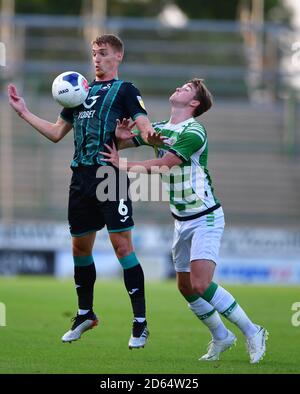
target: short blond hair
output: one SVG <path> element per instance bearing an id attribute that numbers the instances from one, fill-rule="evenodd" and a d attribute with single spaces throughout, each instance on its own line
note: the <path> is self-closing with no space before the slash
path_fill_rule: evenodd
<path id="1" fill-rule="evenodd" d="M 92 41 L 92 45 L 95 44 L 100 45 L 98 46 L 105 44 L 109 45 L 116 51 L 122 53 L 124 52 L 124 45 L 122 41 L 118 36 L 111 34 L 106 34 L 96 37 L 96 39 Z"/>

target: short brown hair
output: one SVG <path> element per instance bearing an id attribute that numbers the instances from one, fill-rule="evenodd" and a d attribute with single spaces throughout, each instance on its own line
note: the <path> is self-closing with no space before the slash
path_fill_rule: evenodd
<path id="1" fill-rule="evenodd" d="M 96 38 L 93 42 L 92 40 L 92 45 L 95 44 L 99 45 L 107 44 L 109 45 L 118 52 L 124 52 L 124 45 L 121 39 L 118 37 L 112 34 L 104 34 L 104 35 L 96 37 Z"/>
<path id="2" fill-rule="evenodd" d="M 199 106 L 195 108 L 193 115 L 194 117 L 198 117 L 199 116 L 210 109 L 213 103 L 213 96 L 205 85 L 203 79 L 195 78 L 192 79 L 188 81 L 188 83 L 192 83 L 196 90 L 196 94 L 194 98 L 195 99 L 200 101 L 200 102 Z"/>

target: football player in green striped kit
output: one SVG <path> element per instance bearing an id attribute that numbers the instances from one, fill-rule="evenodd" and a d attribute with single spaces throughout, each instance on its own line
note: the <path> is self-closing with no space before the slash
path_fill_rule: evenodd
<path id="1" fill-rule="evenodd" d="M 131 336 L 128 345 L 130 349 L 144 347 L 149 333 L 147 328 L 143 270 L 134 251 L 131 238 L 131 230 L 134 224 L 132 217 L 132 205 L 125 189 L 125 197 L 121 195 L 118 175 L 111 185 L 117 196 L 113 199 L 105 199 L 100 201 L 96 192 L 99 185 L 106 182 L 106 177 L 99 177 L 99 171 L 107 165 L 100 153 L 105 147 L 104 143 L 111 145 L 117 138 L 115 131 L 117 118 L 132 118 L 146 140 L 149 133 L 153 131 L 139 91 L 132 83 L 118 79 L 118 68 L 124 56 L 124 46 L 119 37 L 111 34 L 105 34 L 93 40 L 91 49 L 95 73 L 95 80 L 91 82 L 88 97 L 83 104 L 75 108 L 63 108 L 55 124 L 38 117 L 28 110 L 24 100 L 18 93 L 16 87 L 11 84 L 8 88 L 9 103 L 21 118 L 52 142 L 59 142 L 70 130 L 74 129 L 74 144 L 75 150 L 71 166 L 73 173 L 70 186 L 68 215 L 73 251 L 75 285 L 78 299 L 78 310 L 71 328 L 62 337 L 63 342 L 72 342 L 78 340 L 84 332 L 98 324 L 98 319 L 93 310 L 93 295 L 96 271 L 92 253 L 97 232 L 106 226 L 116 255 L 123 269 L 125 287 L 130 298 L 134 317 Z"/>
<path id="2" fill-rule="evenodd" d="M 141 135 L 133 136 L 131 132 L 134 124 L 130 125 L 128 119 L 118 123 L 118 132 L 132 139 L 124 142 L 122 148 L 137 145 L 155 145 L 157 159 L 135 162 L 120 159 L 116 148 L 107 146 L 110 153 L 103 153 L 112 164 L 126 171 L 152 173 L 161 173 L 169 195 L 171 213 L 175 220 L 174 238 L 172 251 L 177 280 L 178 288 L 187 301 L 190 309 L 210 330 L 212 337 L 206 353 L 199 360 L 218 360 L 221 353 L 230 348 L 236 341 L 235 335 L 227 329 L 221 319 L 220 314 L 236 325 L 245 336 L 251 364 L 259 362 L 265 354 L 266 347 L 267 331 L 262 327 L 253 323 L 231 294 L 226 289 L 212 281 L 218 258 L 220 244 L 225 224 L 223 211 L 220 203 L 215 196 L 207 166 L 208 151 L 207 134 L 203 125 L 194 120 L 212 107 L 212 96 L 202 80 L 194 78 L 175 90 L 170 97 L 171 115 L 168 121 L 152 123 L 156 132 L 145 142 Z"/>

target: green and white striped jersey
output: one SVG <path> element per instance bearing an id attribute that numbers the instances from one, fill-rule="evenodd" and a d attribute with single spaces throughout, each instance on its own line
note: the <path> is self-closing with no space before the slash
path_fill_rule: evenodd
<path id="1" fill-rule="evenodd" d="M 162 174 L 162 181 L 168 192 L 170 200 L 170 208 L 172 213 L 177 216 L 186 218 L 206 210 L 219 203 L 214 193 L 210 176 L 207 168 L 208 150 L 207 134 L 205 128 L 192 117 L 178 124 L 172 124 L 168 121 L 157 122 L 152 124 L 155 130 L 168 138 L 164 142 L 163 146 L 155 149 L 156 157 L 162 157 L 168 152 L 172 152 L 184 161 L 181 165 L 173 167 L 168 174 Z M 133 139 L 137 145 L 147 145 L 139 134 Z"/>

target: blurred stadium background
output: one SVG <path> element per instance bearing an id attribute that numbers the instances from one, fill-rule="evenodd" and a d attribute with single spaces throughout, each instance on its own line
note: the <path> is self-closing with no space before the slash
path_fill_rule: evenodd
<path id="1" fill-rule="evenodd" d="M 227 221 L 221 252 L 222 260 L 216 274 L 222 282 L 247 283 L 300 284 L 300 107 L 300 4 L 298 0 L 238 0 L 209 2 L 205 0 L 173 1 L 124 0 L 38 1 L 1 0 L 0 35 L 1 47 L 0 92 L 0 275 L 43 274 L 71 276 L 73 271 L 67 220 L 67 200 L 73 144 L 72 133 L 55 145 L 47 141 L 18 118 L 7 103 L 6 88 L 8 82 L 13 81 L 24 95 L 29 108 L 38 115 L 50 121 L 55 121 L 61 108 L 51 98 L 51 85 L 55 76 L 64 71 L 73 70 L 83 73 L 89 80 L 93 78 L 90 56 L 90 40 L 103 32 L 117 33 L 125 42 L 126 55 L 120 70 L 120 78 L 134 82 L 141 89 L 151 120 L 167 119 L 169 112 L 168 97 L 175 88 L 191 77 L 203 77 L 215 97 L 215 106 L 200 120 L 206 126 L 209 138 L 209 166 L 217 195 L 222 202 Z M 141 201 L 134 204 L 135 219 L 134 242 L 148 279 L 164 279 L 173 275 L 170 259 L 172 235 L 172 220 L 166 202 Z M 95 253 L 99 277 L 115 277 L 121 273 L 104 230 L 98 236 Z M 153 152 L 146 149 L 127 150 L 126 154 L 137 159 L 152 157 Z"/>

